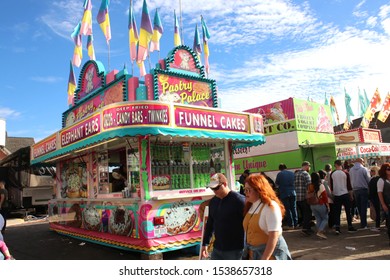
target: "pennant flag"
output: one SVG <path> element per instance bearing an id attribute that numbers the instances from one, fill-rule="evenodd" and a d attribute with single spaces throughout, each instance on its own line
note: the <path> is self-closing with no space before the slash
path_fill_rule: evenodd
<path id="1" fill-rule="evenodd" d="M 69 106 L 74 105 L 74 93 L 76 89 L 75 77 L 72 64 L 70 61 L 70 70 L 68 84 L 67 92 L 68 94 L 68 104 Z"/>
<path id="2" fill-rule="evenodd" d="M 209 53 L 208 40 L 210 39 L 210 35 L 206 24 L 203 18 L 203 16 L 201 16 L 202 32 L 203 36 L 204 52 L 204 57 L 205 63 L 204 63 L 207 75 L 209 72 L 209 63 L 208 59 L 209 57 Z"/>
<path id="3" fill-rule="evenodd" d="M 181 45 L 181 39 L 180 34 L 179 23 L 176 16 L 175 9 L 174 11 L 174 46 L 176 47 L 180 45 Z"/>
<path id="4" fill-rule="evenodd" d="M 324 103 L 325 105 L 329 105 L 329 102 L 328 101 L 326 91 L 325 93 L 325 99 Z"/>
<path id="5" fill-rule="evenodd" d="M 364 97 L 361 93 L 360 88 L 358 88 L 359 107 L 359 116 L 363 116 L 364 114 L 364 113 L 369 105 L 369 102 L 367 96 Z M 366 93 L 365 94 L 366 96 Z"/>
<path id="6" fill-rule="evenodd" d="M 96 60 L 95 53 L 93 45 L 93 37 L 92 35 L 88 35 L 87 42 L 87 47 L 88 55 L 91 61 L 92 60 Z"/>
<path id="7" fill-rule="evenodd" d="M 100 8 L 97 16 L 97 20 L 106 39 L 107 43 L 111 40 L 111 31 L 109 13 L 108 8 L 109 4 L 109 0 L 102 0 Z"/>
<path id="8" fill-rule="evenodd" d="M 329 102 L 329 106 L 330 104 L 331 111 L 333 122 L 333 126 L 338 125 L 340 121 L 339 120 L 339 116 L 333 96 L 331 96 Z"/>
<path id="9" fill-rule="evenodd" d="M 137 64 L 140 70 L 139 69 L 140 73 L 140 76 L 143 77 L 146 75 L 145 64 L 144 66 L 144 61 L 138 62 L 137 60 Z"/>
<path id="10" fill-rule="evenodd" d="M 364 97 L 363 95 L 364 101 L 365 106 L 366 104 L 366 108 L 369 106 L 370 102 L 367 96 L 366 90 L 364 88 L 363 92 L 364 90 Z"/>
<path id="11" fill-rule="evenodd" d="M 200 55 L 202 51 L 201 46 L 200 38 L 197 25 L 196 23 L 194 38 L 193 49 L 195 53 L 196 53 L 199 61 L 200 61 Z"/>
<path id="12" fill-rule="evenodd" d="M 78 68 L 81 64 L 82 56 L 82 38 L 80 33 L 81 23 L 79 23 L 75 28 L 71 36 L 73 38 L 75 45 L 73 57 L 72 61 L 73 65 L 77 66 Z"/>
<path id="13" fill-rule="evenodd" d="M 349 122 L 347 117 L 344 123 L 343 128 L 344 130 L 348 130 L 350 128 L 351 124 L 350 120 Z"/>
<path id="14" fill-rule="evenodd" d="M 129 34 L 129 42 L 130 58 L 132 62 L 136 60 L 137 53 L 138 33 L 137 27 L 133 10 L 133 6 L 131 5 L 129 13 L 129 20 L 128 24 Z"/>
<path id="15" fill-rule="evenodd" d="M 382 108 L 377 117 L 378 120 L 384 123 L 385 123 L 389 115 L 390 111 L 390 94 L 389 91 L 384 102 Z"/>
<path id="16" fill-rule="evenodd" d="M 91 0 L 85 0 L 84 5 L 84 12 L 81 24 L 81 29 L 80 33 L 83 35 L 91 35 L 92 33 L 92 5 Z"/>
<path id="17" fill-rule="evenodd" d="M 153 34 L 151 40 L 150 48 L 150 52 L 156 51 L 160 51 L 160 39 L 163 33 L 163 28 L 158 12 L 156 8 L 153 25 Z"/>
<path id="18" fill-rule="evenodd" d="M 361 127 L 367 128 L 372 120 L 381 102 L 381 98 L 378 90 L 377 88 L 364 115 L 361 122 Z"/>
<path id="19" fill-rule="evenodd" d="M 143 6 L 142 13 L 140 30 L 138 46 L 137 61 L 139 63 L 142 61 L 146 60 L 148 53 L 148 47 L 152 37 L 153 33 L 152 26 L 147 6 L 146 1 L 146 0 L 143 1 Z"/>
<path id="20" fill-rule="evenodd" d="M 352 116 L 354 116 L 354 114 L 352 110 L 350 102 L 351 102 L 351 98 L 348 93 L 347 93 L 345 88 L 344 87 L 345 97 L 345 102 L 346 110 L 347 120 L 350 124 L 352 121 Z"/>

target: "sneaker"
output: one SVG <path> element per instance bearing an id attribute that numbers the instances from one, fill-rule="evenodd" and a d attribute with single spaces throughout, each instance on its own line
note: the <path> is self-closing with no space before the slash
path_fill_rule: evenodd
<path id="1" fill-rule="evenodd" d="M 315 235 L 318 237 L 321 239 L 322 239 L 326 240 L 327 238 L 327 237 L 324 233 L 320 232 L 319 232 Z"/>
<path id="2" fill-rule="evenodd" d="M 359 231 L 362 230 L 367 230 L 368 229 L 367 225 L 366 227 L 361 227 L 358 229 Z"/>
<path id="3" fill-rule="evenodd" d="M 348 230 L 349 233 L 354 233 L 358 231 L 353 227 L 349 227 Z"/>
<path id="4" fill-rule="evenodd" d="M 380 228 L 374 227 L 370 229 L 370 231 L 375 232 L 380 232 Z"/>
<path id="5" fill-rule="evenodd" d="M 340 228 L 336 227 L 335 230 L 336 235 L 340 235 L 341 233 Z"/>

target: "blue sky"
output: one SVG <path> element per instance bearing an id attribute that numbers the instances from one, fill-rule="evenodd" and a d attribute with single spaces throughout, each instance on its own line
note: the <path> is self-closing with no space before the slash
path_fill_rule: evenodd
<path id="1" fill-rule="evenodd" d="M 374 0 L 330 0 L 326 1 L 258 0 L 237 1 L 233 0 L 181 0 L 184 43 L 192 48 L 195 24 L 200 22 L 200 14 L 205 18 L 211 35 L 209 42 L 210 54 L 210 78 L 216 79 L 223 109 L 239 111 L 293 97 L 312 100 L 323 103 L 325 94 L 334 95 L 341 120 L 345 120 L 344 86 L 352 98 L 352 106 L 357 116 L 358 88 L 365 89 L 370 99 L 377 87 L 383 98 L 390 89 L 390 1 Z M 17 137 L 33 137 L 38 141 L 60 129 L 62 112 L 67 110 L 67 86 L 69 71 L 69 62 L 73 54 L 74 44 L 70 35 L 82 17 L 84 0 L 19 0 L 2 2 L 2 16 L 0 22 L 0 58 L 2 69 L 0 77 L 0 118 L 6 118 L 7 135 Z M 123 68 L 124 63 L 131 72 L 127 28 L 129 0 L 111 0 L 110 7 L 112 38 L 110 42 L 110 70 Z M 165 30 L 161 42 L 161 58 L 173 48 L 173 9 L 179 14 L 179 0 L 147 0 L 151 19 L 157 7 Z M 101 61 L 108 72 L 108 49 L 102 33 L 96 21 L 100 0 L 92 0 L 94 45 L 97 59 Z M 141 21 L 142 0 L 134 0 L 134 8 L 138 29 Z M 86 37 L 83 37 L 83 63 L 87 62 Z M 157 62 L 158 54 L 152 53 L 151 58 L 152 66 Z M 75 67 L 76 77 L 80 69 Z"/>

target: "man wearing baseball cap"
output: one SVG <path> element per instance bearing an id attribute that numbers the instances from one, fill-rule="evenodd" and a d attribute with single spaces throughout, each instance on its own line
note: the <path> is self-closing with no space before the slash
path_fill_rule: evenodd
<path id="1" fill-rule="evenodd" d="M 244 230 L 242 225 L 243 221 L 243 212 L 245 200 L 244 196 L 236 192 L 230 190 L 228 186 L 226 177 L 221 173 L 216 173 L 211 177 L 209 187 L 213 191 L 215 195 L 210 201 L 209 206 L 209 214 L 203 238 L 202 251 L 202 257 L 207 258 L 208 256 L 208 248 L 213 232 L 215 237 L 214 246 L 211 256 L 211 260 L 230 260 L 241 259 L 244 246 Z"/>

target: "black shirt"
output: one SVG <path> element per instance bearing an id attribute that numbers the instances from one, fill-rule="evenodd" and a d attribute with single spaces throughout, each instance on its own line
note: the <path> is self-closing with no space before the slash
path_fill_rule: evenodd
<path id="1" fill-rule="evenodd" d="M 234 191 L 230 191 L 227 196 L 222 199 L 215 196 L 210 200 L 209 207 L 209 215 L 204 235 L 203 246 L 208 245 L 210 241 L 213 232 L 214 232 L 215 238 L 214 247 L 221 251 L 238 250 L 243 249 L 244 245 L 243 212 L 245 197 L 242 195 Z"/>

